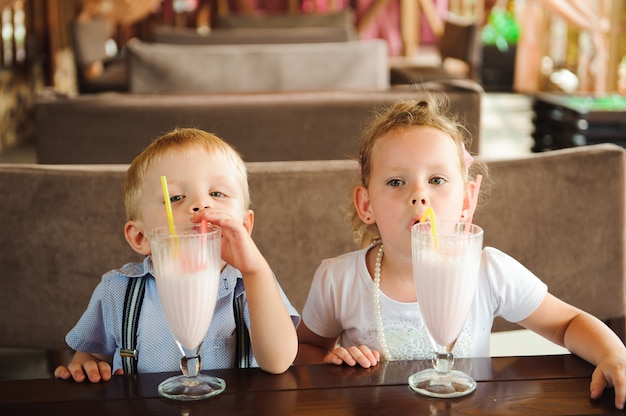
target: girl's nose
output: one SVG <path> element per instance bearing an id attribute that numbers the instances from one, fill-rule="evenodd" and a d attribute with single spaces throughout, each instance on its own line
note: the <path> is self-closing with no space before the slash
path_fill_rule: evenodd
<path id="1" fill-rule="evenodd" d="M 413 198 L 411 201 L 412 205 L 414 205 L 418 204 L 418 203 L 423 205 L 427 205 L 427 200 L 424 196 L 417 198 Z"/>

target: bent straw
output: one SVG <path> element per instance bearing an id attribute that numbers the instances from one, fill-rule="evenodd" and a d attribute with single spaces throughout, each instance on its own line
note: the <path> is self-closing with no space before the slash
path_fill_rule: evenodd
<path id="1" fill-rule="evenodd" d="M 472 223 L 474 213 L 476 209 L 478 197 L 482 180 L 482 175 L 478 174 L 476 178 L 474 190 L 470 203 L 468 218 L 466 219 L 467 225 L 466 231 L 470 232 L 469 231 L 469 227 Z"/>
<path id="2" fill-rule="evenodd" d="M 176 232 L 174 223 L 172 211 L 170 198 L 167 183 L 165 176 L 161 176 L 161 181 L 166 210 L 167 217 L 169 226 L 169 230 L 171 235 L 175 235 Z"/>
<path id="3" fill-rule="evenodd" d="M 435 215 L 433 209 L 429 206 L 426 210 L 422 217 L 419 220 L 420 223 L 427 219 L 428 218 L 430 219 L 431 227 L 431 234 L 433 238 L 433 243 L 434 247 L 432 248 L 437 248 L 438 246 L 438 242 Z"/>

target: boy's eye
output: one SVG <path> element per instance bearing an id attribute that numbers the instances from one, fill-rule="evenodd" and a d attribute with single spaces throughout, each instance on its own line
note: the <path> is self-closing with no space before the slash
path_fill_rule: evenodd
<path id="1" fill-rule="evenodd" d="M 430 184 L 440 185 L 445 183 L 445 179 L 440 177 L 434 177 L 436 178 L 431 178 L 429 181 Z"/>
<path id="2" fill-rule="evenodd" d="M 170 202 L 173 203 L 180 201 L 184 199 L 184 196 L 180 195 L 170 196 Z"/>
<path id="3" fill-rule="evenodd" d="M 397 187 L 400 186 L 404 184 L 404 181 L 400 179 L 392 179 L 388 181 L 387 184 L 393 187 Z"/>
<path id="4" fill-rule="evenodd" d="M 215 197 L 220 198 L 225 196 L 222 192 L 218 191 L 213 191 L 208 194 L 212 197 Z"/>

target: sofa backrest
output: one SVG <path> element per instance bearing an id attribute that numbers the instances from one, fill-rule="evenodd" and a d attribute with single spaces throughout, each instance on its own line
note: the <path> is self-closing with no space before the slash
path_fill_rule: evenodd
<path id="1" fill-rule="evenodd" d="M 211 93 L 224 92 L 231 93 L 281 91 L 353 90 L 385 90 L 389 88 L 389 74 L 386 42 L 380 39 L 343 42 L 329 42 L 290 44 L 180 45 L 143 42 L 135 38 L 127 42 L 126 49 L 129 66 L 130 93 Z"/>
<path id="2" fill-rule="evenodd" d="M 424 99 L 426 91 L 444 92 L 450 99 L 452 113 L 460 117 L 472 138 L 472 153 L 478 153 L 482 88 L 475 82 L 458 80 L 438 83 L 426 83 L 419 87 L 404 85 L 395 86 L 385 91 L 324 91 L 246 94 L 173 94 L 156 95 L 142 94 L 91 94 L 68 97 L 46 92 L 38 96 L 35 105 L 37 163 L 56 164 L 107 163 L 127 163 L 155 138 L 176 127 L 194 127 L 213 132 L 225 138 L 241 152 L 247 161 L 322 160 L 344 159 L 355 154 L 363 125 L 381 108 L 401 99 Z"/>
<path id="3" fill-rule="evenodd" d="M 212 29 L 209 33 L 203 34 L 192 28 L 182 27 L 174 27 L 166 25 L 159 25 L 153 29 L 153 42 L 157 43 L 209 45 L 244 44 L 278 44 L 332 42 L 344 42 L 357 40 L 358 36 L 355 29 L 351 26 L 307 27 L 285 28 L 221 28 Z"/>
<path id="4" fill-rule="evenodd" d="M 623 319 L 625 307 L 626 252 L 625 248 L 626 228 L 626 176 L 625 163 L 626 151 L 615 144 L 602 144 L 534 154 L 517 159 L 487 161 L 494 181 L 490 198 L 478 208 L 473 221 L 485 228 L 484 244 L 498 248 L 516 258 L 547 283 L 550 291 L 558 297 L 605 320 L 610 319 L 613 329 L 624 339 L 624 324 Z M 495 330 L 511 329 L 515 326 L 498 321 Z"/>
<path id="5" fill-rule="evenodd" d="M 354 27 L 355 18 L 354 11 L 349 8 L 339 11 L 331 11 L 324 13 L 290 13 L 252 14 L 238 13 L 218 14 L 215 18 L 215 26 L 218 28 L 292 28 L 315 27 Z"/>
<path id="6" fill-rule="evenodd" d="M 60 349 L 64 347 L 64 336 L 79 318 L 102 274 L 131 260 L 140 260 L 123 240 L 124 217 L 121 184 L 127 165 L 4 165 L 0 167 L 0 193 L 4 198 L 0 213 L 5 222 L 0 229 L 0 302 L 4 313 L 0 315 L 0 346 Z M 555 295 L 604 319 L 622 317 L 624 313 L 625 245 L 625 150 L 619 146 L 604 144 L 530 155 L 521 159 L 490 161 L 494 182 L 490 200 L 476 213 L 475 222 L 485 228 L 485 244 L 497 247 L 517 258 L 544 280 Z M 350 228 L 341 207 L 349 203 L 357 169 L 351 161 L 249 162 L 250 183 L 256 219 L 253 237 L 273 268 L 281 285 L 296 308 L 301 311 L 314 273 L 321 260 L 355 249 Z"/>

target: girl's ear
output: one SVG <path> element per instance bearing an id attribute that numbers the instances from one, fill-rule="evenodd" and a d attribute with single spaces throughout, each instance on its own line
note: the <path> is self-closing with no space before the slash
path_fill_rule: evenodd
<path id="1" fill-rule="evenodd" d="M 143 229 L 138 222 L 133 220 L 126 223 L 124 229 L 124 233 L 126 240 L 133 250 L 140 254 L 145 255 L 151 254 L 151 248 L 149 240 L 146 237 Z"/>
<path id="2" fill-rule="evenodd" d="M 462 211 L 461 216 L 461 220 L 467 220 L 470 214 L 471 204 L 472 198 L 474 193 L 476 189 L 476 185 L 475 182 L 468 182 L 464 195 Z"/>
<path id="3" fill-rule="evenodd" d="M 369 224 L 375 224 L 375 219 L 374 214 L 369 197 L 369 193 L 366 187 L 362 185 L 360 185 L 355 188 L 354 195 L 354 203 L 357 213 L 359 217 L 364 223 Z"/>

